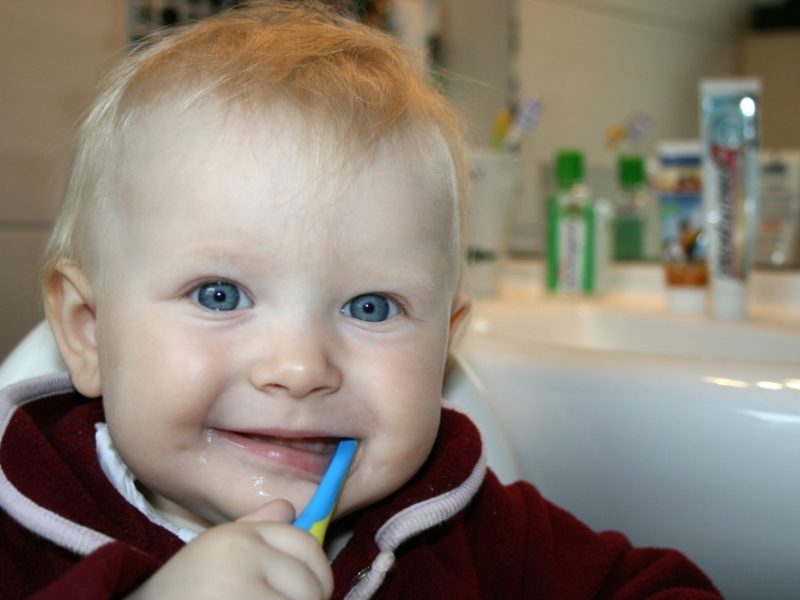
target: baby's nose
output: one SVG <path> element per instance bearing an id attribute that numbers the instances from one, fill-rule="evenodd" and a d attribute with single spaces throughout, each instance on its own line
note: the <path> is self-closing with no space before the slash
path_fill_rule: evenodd
<path id="1" fill-rule="evenodd" d="M 278 343 L 272 335 L 264 343 L 265 349 L 253 364 L 251 370 L 251 381 L 254 386 L 268 393 L 282 393 L 292 398 L 301 399 L 314 395 L 323 395 L 335 391 L 340 387 L 342 377 L 341 372 L 323 341 L 302 335 L 295 335 Z"/>

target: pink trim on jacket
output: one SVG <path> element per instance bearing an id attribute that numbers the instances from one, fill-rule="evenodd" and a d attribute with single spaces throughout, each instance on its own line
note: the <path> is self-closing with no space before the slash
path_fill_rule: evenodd
<path id="1" fill-rule="evenodd" d="M 487 466 L 485 447 L 481 438 L 481 455 L 468 477 L 457 487 L 437 496 L 408 507 L 389 518 L 377 532 L 375 540 L 380 552 L 365 572 L 365 576 L 352 587 L 346 596 L 346 600 L 360 600 L 370 598 L 377 592 L 395 562 L 395 552 L 402 543 L 418 534 L 439 524 L 454 516 L 467 506 L 478 491 L 485 477 Z M 448 408 L 457 412 L 463 412 L 448 403 Z"/>
<path id="2" fill-rule="evenodd" d="M 0 505 L 6 512 L 31 531 L 59 546 L 84 556 L 115 540 L 103 534 L 78 524 L 36 504 L 23 494 L 9 481 L 0 464 Z M 68 374 L 64 373 L 28 379 L 6 388 L 0 396 L 0 438 L 1 440 L 16 410 L 30 402 L 56 395 L 70 392 L 73 388 Z"/>

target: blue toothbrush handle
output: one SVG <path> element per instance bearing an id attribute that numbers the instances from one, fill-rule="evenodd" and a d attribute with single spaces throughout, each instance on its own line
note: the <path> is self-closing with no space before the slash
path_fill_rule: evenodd
<path id="1" fill-rule="evenodd" d="M 328 524 L 333 513 L 358 445 L 357 441 L 352 438 L 340 441 L 329 466 L 318 488 L 309 503 L 301 514 L 292 524 L 307 531 L 316 537 L 322 545 Z"/>

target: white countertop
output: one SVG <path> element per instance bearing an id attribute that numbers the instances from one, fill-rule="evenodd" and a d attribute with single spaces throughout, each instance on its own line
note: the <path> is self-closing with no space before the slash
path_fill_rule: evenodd
<path id="1" fill-rule="evenodd" d="M 611 279 L 607 285 L 607 291 L 601 295 L 583 300 L 633 311 L 667 313 L 666 288 L 662 265 L 655 263 L 615 263 L 610 270 Z M 748 292 L 749 298 L 748 314 L 750 319 L 766 323 L 789 323 L 800 327 L 800 271 L 757 270 L 752 273 Z M 543 260 L 511 258 L 504 260 L 502 283 L 498 297 L 489 300 L 500 300 L 515 303 L 546 297 L 544 278 L 545 266 Z"/>

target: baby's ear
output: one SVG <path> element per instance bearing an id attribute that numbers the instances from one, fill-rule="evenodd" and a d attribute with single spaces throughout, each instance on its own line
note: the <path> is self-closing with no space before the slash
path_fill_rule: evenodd
<path id="1" fill-rule="evenodd" d="M 472 309 L 472 303 L 468 296 L 462 292 L 458 292 L 454 298 L 450 316 L 450 322 L 448 342 L 448 351 L 453 351 L 459 340 L 466 331 Z"/>
<path id="2" fill-rule="evenodd" d="M 96 338 L 95 300 L 90 281 L 81 267 L 70 261 L 60 262 L 46 283 L 45 294 L 45 314 L 52 330 L 62 358 L 67 366 L 72 377 L 73 384 L 80 393 L 87 397 L 97 397 L 101 395 L 101 389 Z"/>

